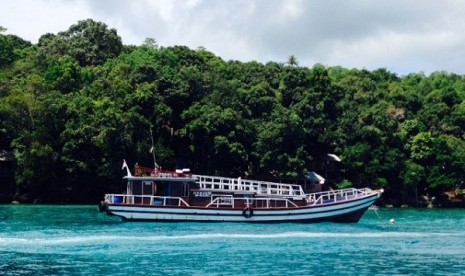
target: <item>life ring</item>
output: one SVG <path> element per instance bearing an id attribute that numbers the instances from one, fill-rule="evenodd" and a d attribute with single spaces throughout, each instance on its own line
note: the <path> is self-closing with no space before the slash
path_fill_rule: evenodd
<path id="1" fill-rule="evenodd" d="M 246 207 L 243 211 L 242 213 L 245 218 L 249 218 L 253 216 L 253 211 L 250 207 Z"/>

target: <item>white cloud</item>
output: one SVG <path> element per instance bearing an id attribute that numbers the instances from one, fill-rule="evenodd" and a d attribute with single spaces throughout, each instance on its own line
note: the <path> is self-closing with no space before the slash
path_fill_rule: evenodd
<path id="1" fill-rule="evenodd" d="M 302 0 L 293 0 L 289 1 L 284 1 L 284 2 L 278 16 L 279 21 L 284 22 L 298 18 L 303 15 L 303 9 L 300 7 L 304 6 Z"/>
<path id="2" fill-rule="evenodd" d="M 13 1 L 8 0 L 1 3 L 0 16 L 0 25 L 8 29 L 8 33 L 18 35 L 23 38 L 31 41 L 36 42 L 41 35 L 48 33 L 55 33 L 66 30 L 70 26 L 79 20 L 85 18 L 90 17 L 91 13 L 85 9 L 85 7 L 76 2 L 72 1 L 47 0 L 43 1 L 26 0 Z M 63 28 L 64 25 L 68 27 Z"/>
<path id="3" fill-rule="evenodd" d="M 262 62 L 272 61 L 285 62 L 289 55 L 295 55 L 303 66 L 311 66 L 315 63 L 370 69 L 384 68 L 402 74 L 421 71 L 428 72 L 444 70 L 465 74 L 465 40 L 465 6 L 461 0 L 398 0 L 384 1 L 362 0 L 328 1 L 310 0 L 244 0 L 230 1 L 208 0 L 80 0 L 7 0 L 2 2 L 0 13 L 0 24 L 12 33 L 34 42 L 44 33 L 64 31 L 79 20 L 90 18 L 104 22 L 110 27 L 117 29 L 125 44 L 141 44 L 147 36 L 154 38 L 163 46 L 184 45 L 193 48 L 202 46 L 225 59 L 235 59 L 243 61 L 256 60 Z"/>

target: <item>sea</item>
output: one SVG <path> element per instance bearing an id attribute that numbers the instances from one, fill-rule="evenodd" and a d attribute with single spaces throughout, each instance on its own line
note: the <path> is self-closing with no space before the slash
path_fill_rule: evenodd
<path id="1" fill-rule="evenodd" d="M 242 223 L 140 222 L 124 222 L 116 217 L 110 217 L 98 212 L 96 206 L 0 205 L 0 275 L 465 275 L 465 209 L 444 209 L 380 208 L 376 210 L 368 210 L 359 222 L 354 224 L 330 223 L 303 224 L 299 223 L 254 224 Z"/>

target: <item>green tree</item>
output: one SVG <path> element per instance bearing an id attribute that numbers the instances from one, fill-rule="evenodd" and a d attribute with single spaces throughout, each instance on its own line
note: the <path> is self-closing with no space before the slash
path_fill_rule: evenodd
<path id="1" fill-rule="evenodd" d="M 81 77 L 81 67 L 74 60 L 67 56 L 65 56 L 57 59 L 47 70 L 44 77 L 46 82 L 52 89 L 61 91 L 64 93 L 68 93 L 72 91 L 76 91 L 80 89 L 83 81 Z"/>
<path id="2" fill-rule="evenodd" d="M 117 57 L 121 53 L 123 45 L 115 29 L 108 29 L 107 25 L 101 22 L 97 22 L 91 19 L 79 21 L 77 24 L 72 25 L 67 31 L 61 32 L 54 36 L 49 35 L 40 39 L 42 45 L 42 55 L 46 57 L 51 55 L 61 57 L 59 56 L 68 55 L 75 59 L 81 66 L 100 65 L 109 59 Z"/>
<path id="3" fill-rule="evenodd" d="M 429 75 L 413 73 L 400 77 L 383 68 L 372 71 L 315 65 L 311 68 L 299 67 L 294 55 L 289 57 L 289 63 L 224 61 L 201 46 L 194 50 L 184 46 L 159 47 L 154 39 L 147 39 L 141 46 L 123 45 L 116 31 L 103 23 L 89 19 L 78 22 L 63 32 L 42 35 L 37 44 L 33 45 L 17 36 L 4 34 L 5 28 L 0 29 L 0 148 L 15 151 L 16 183 L 21 191 L 48 202 L 66 201 L 75 202 L 86 200 L 97 201 L 104 192 L 119 191 L 120 163 L 124 157 L 130 163 L 153 164 L 149 152 L 153 136 L 158 162 L 165 168 L 192 166 L 194 172 L 282 180 L 301 177 L 309 170 L 324 172 L 326 153 L 335 153 L 342 158 L 339 186 L 366 187 L 385 187 L 385 200 L 398 204 L 417 204 L 425 193 L 441 198 L 442 192 L 464 186 L 465 81 L 463 76 L 445 72 L 436 72 Z"/>
<path id="4" fill-rule="evenodd" d="M 293 66 L 298 66 L 298 62 L 297 58 L 293 55 L 290 55 L 288 58 L 287 63 L 288 65 Z"/>
<path id="5" fill-rule="evenodd" d="M 268 121 L 263 122 L 257 126 L 257 136 L 254 148 L 254 153 L 255 157 L 259 162 L 260 167 L 256 170 L 273 175 L 280 180 L 283 177 L 288 178 L 300 176 L 305 172 L 305 166 L 310 161 L 308 154 L 305 150 L 304 141 L 304 131 L 302 127 L 302 120 L 294 111 L 277 106 L 274 110 Z"/>
<path id="6" fill-rule="evenodd" d="M 245 135 L 243 126 L 240 121 L 237 113 L 230 108 L 223 109 L 222 107 L 211 104 L 195 104 L 184 112 L 182 116 L 186 126 L 181 130 L 181 135 L 189 140 L 189 149 L 192 155 L 192 165 L 200 171 L 207 173 L 211 173 L 227 175 L 243 175 L 248 157 L 240 138 L 241 135 Z"/>
<path id="7" fill-rule="evenodd" d="M 14 61 L 14 47 L 13 43 L 9 37 L 3 34 L 2 33 L 7 30 L 6 29 L 0 26 L 0 69 L 10 64 Z"/>

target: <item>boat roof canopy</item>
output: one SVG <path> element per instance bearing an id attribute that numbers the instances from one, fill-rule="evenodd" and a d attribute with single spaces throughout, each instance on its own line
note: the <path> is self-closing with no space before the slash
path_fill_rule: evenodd
<path id="1" fill-rule="evenodd" d="M 312 171 L 310 172 L 306 175 L 307 180 L 313 181 L 315 182 L 319 182 L 320 184 L 324 184 L 325 180 L 326 179 L 316 173 Z"/>
<path id="2" fill-rule="evenodd" d="M 124 176 L 123 179 L 127 179 L 129 181 L 158 181 L 177 182 L 184 182 L 188 181 L 195 182 L 196 179 L 192 177 L 163 177 L 145 176 Z"/>
<path id="3" fill-rule="evenodd" d="M 341 162 L 341 158 L 338 156 L 334 154 L 327 154 L 326 156 L 326 160 L 336 162 Z"/>

